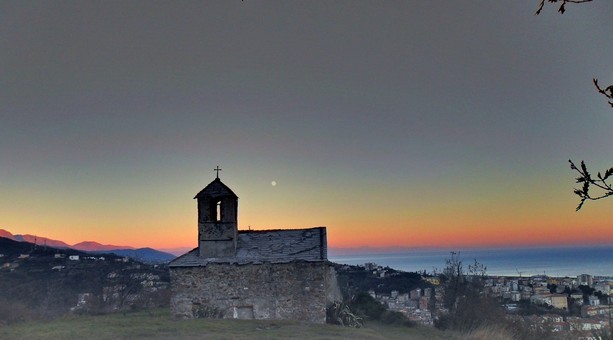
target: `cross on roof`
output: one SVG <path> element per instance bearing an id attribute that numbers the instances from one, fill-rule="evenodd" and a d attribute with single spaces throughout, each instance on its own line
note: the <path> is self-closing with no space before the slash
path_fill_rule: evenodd
<path id="1" fill-rule="evenodd" d="M 216 178 L 219 178 L 219 171 L 223 170 L 218 166 L 213 170 L 216 171 Z"/>

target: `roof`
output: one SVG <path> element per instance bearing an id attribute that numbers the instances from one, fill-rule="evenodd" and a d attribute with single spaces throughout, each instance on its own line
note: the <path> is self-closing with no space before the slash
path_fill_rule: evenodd
<path id="1" fill-rule="evenodd" d="M 252 264 L 269 263 L 314 262 L 320 262 L 327 261 L 327 243 L 325 226 L 306 229 L 272 230 L 254 231 L 239 231 L 238 236 L 236 256 L 219 258 L 203 258 L 199 256 L 199 249 L 196 248 L 170 262 L 169 267 L 192 267 L 205 266 L 210 263 Z"/>
<path id="2" fill-rule="evenodd" d="M 236 194 L 218 178 L 216 178 L 198 193 L 194 198 L 194 199 L 202 197 L 212 197 L 231 196 L 237 198 L 239 197 Z"/>

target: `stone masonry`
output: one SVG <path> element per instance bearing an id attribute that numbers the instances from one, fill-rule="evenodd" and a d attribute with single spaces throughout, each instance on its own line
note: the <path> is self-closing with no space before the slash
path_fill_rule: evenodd
<path id="1" fill-rule="evenodd" d="M 325 263 L 293 262 L 281 264 L 252 264 L 248 265 L 226 264 L 211 264 L 205 267 L 189 268 L 177 268 L 172 270 L 172 310 L 174 315 L 186 318 L 205 316 L 246 319 L 294 319 L 317 323 L 325 323 L 326 307 L 328 300 L 327 291 L 333 289 L 336 282 L 330 282 L 329 277 L 331 268 Z"/>

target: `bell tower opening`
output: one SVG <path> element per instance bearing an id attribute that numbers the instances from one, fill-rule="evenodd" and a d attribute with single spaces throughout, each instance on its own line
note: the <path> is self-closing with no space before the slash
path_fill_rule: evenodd
<path id="1" fill-rule="evenodd" d="M 223 205 L 221 200 L 213 200 L 210 205 L 209 211 L 210 211 L 209 221 L 212 222 L 221 222 L 224 220 L 223 217 Z"/>
<path id="2" fill-rule="evenodd" d="M 215 221 L 219 222 L 222 221 L 222 212 L 221 201 L 218 201 L 216 204 L 216 212 Z"/>

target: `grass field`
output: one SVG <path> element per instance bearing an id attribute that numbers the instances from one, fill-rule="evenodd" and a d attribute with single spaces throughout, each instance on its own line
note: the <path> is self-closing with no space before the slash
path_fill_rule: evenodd
<path id="1" fill-rule="evenodd" d="M 207 319 L 187 320 L 173 319 L 167 309 L 158 310 L 93 316 L 70 315 L 50 321 L 26 322 L 0 327 L 0 339 L 153 339 L 347 339 L 458 339 L 453 334 L 426 327 L 411 328 L 370 323 L 364 328 L 356 329 L 332 325 L 315 325 L 292 321 L 232 320 Z"/>

